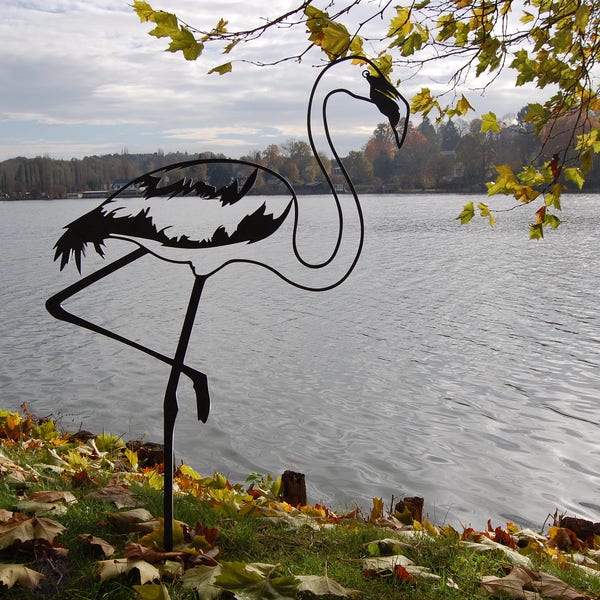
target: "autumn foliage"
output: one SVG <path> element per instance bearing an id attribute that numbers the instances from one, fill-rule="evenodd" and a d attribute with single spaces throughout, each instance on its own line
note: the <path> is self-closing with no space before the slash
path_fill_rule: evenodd
<path id="1" fill-rule="evenodd" d="M 70 597 L 64 587 L 84 555 L 95 563 L 99 587 L 117 581 L 143 598 L 170 598 L 169 590 L 193 590 L 202 599 L 241 598 L 250 600 L 357 596 L 357 591 L 338 582 L 327 573 L 302 575 L 277 564 L 264 563 L 260 555 L 252 562 L 229 558 L 230 543 L 221 530 L 248 519 L 270 529 L 266 537 L 278 539 L 287 531 L 293 539 L 305 538 L 315 545 L 318 536 L 337 530 L 351 536 L 353 532 L 368 531 L 370 541 L 361 544 L 360 556 L 350 557 L 349 564 L 366 582 L 412 593 L 431 585 L 454 595 L 440 597 L 462 598 L 458 570 L 453 577 L 418 563 L 437 546 L 439 553 L 467 552 L 461 560 L 478 555 L 495 555 L 504 573 L 480 576 L 478 596 L 518 592 L 524 599 L 534 589 L 538 599 L 589 600 L 593 597 L 571 586 L 558 577 L 535 567 L 542 557 L 562 572 L 583 569 L 597 579 L 600 591 L 599 536 L 588 522 L 556 518 L 546 535 L 508 523 L 503 527 L 489 523 L 482 532 L 469 527 L 460 531 L 448 524 L 437 527 L 426 519 L 414 520 L 406 503 L 402 512 L 386 511 L 382 498 L 374 498 L 370 514 L 364 515 L 360 508 L 339 513 L 323 505 L 292 506 L 280 498 L 281 478 L 254 473 L 243 484 L 233 483 L 219 473 L 204 477 L 188 465 L 180 465 L 174 477 L 177 498 L 193 500 L 197 516 L 195 522 L 174 521 L 173 549 L 165 552 L 163 520 L 144 506 L 142 498 L 162 493 L 163 465 L 142 466 L 137 452 L 119 438 L 106 434 L 98 436 L 72 435 L 59 431 L 52 419 L 38 420 L 25 409 L 23 413 L 0 411 L 0 479 L 8 491 L 0 511 L 0 590 L 9 588 L 16 598 L 19 589 L 28 590 L 37 597 L 55 598 Z M 81 517 L 68 516 L 94 503 L 97 525 L 105 534 L 90 530 L 75 534 L 70 531 Z M 206 524 L 201 516 L 207 510 L 217 518 L 214 524 Z M 583 540 L 569 526 L 585 533 Z"/>

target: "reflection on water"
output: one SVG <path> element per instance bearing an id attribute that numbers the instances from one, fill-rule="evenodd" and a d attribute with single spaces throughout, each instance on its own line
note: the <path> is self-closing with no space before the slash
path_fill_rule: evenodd
<path id="1" fill-rule="evenodd" d="M 420 196 L 364 197 L 367 230 L 364 253 L 354 275 L 341 287 L 319 295 L 294 289 L 260 268 L 234 265 L 214 276 L 207 284 L 186 361 L 208 374 L 213 406 L 207 425 L 195 421 L 193 392 L 182 379 L 175 443 L 180 457 L 201 471 L 219 470 L 240 481 L 251 471 L 281 473 L 285 468 L 307 473 L 310 500 L 346 506 L 354 500 L 368 506 L 373 496 L 423 495 L 432 520 L 480 524 L 486 518 L 538 525 L 556 508 L 598 521 L 600 517 L 600 410 L 598 404 L 600 353 L 598 226 L 600 207 L 598 196 L 577 196 L 565 202 L 565 224 L 541 243 L 527 240 L 528 215 L 522 210 L 502 214 L 494 231 L 479 222 L 463 227 L 452 218 L 467 200 L 461 196 Z M 64 425 L 158 439 L 162 438 L 162 399 L 169 368 L 134 350 L 53 319 L 44 311 L 44 299 L 78 277 L 74 268 L 61 273 L 52 261 L 52 247 L 64 225 L 95 204 L 86 201 L 0 202 L 0 224 L 2 251 L 2 406 L 14 409 L 25 400 L 35 412 L 61 414 Z M 192 281 L 189 268 L 146 257 L 89 289 L 69 304 L 74 311 L 167 354 L 173 353 Z M 304 244 L 335 236 L 334 222 L 322 229 L 320 206 L 326 198 L 307 198 Z M 108 250 L 108 261 L 129 250 L 125 242 L 115 242 Z M 103 262 L 88 253 L 85 273 Z"/>

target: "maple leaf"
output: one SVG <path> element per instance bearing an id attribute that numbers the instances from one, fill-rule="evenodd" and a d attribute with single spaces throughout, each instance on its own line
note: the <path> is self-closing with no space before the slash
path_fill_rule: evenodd
<path id="1" fill-rule="evenodd" d="M 18 513 L 5 524 L 0 527 L 0 549 L 8 548 L 16 542 L 24 542 L 36 539 L 43 539 L 52 544 L 57 536 L 65 530 L 65 527 L 55 521 L 41 517 L 28 517 L 22 513 Z"/>
<path id="2" fill-rule="evenodd" d="M 107 542 L 101 538 L 94 536 L 90 534 L 81 534 L 77 537 L 82 541 L 100 550 L 105 557 L 108 557 L 114 554 L 115 548 Z"/>
<path id="3" fill-rule="evenodd" d="M 138 505 L 138 502 L 135 497 L 130 491 L 129 486 L 121 484 L 112 484 L 100 489 L 96 490 L 90 493 L 85 498 L 112 503 L 118 508 L 132 507 Z"/>
<path id="4" fill-rule="evenodd" d="M 138 571 L 140 578 L 142 584 L 151 582 L 160 578 L 160 573 L 158 569 L 149 563 L 143 560 L 133 560 L 125 558 L 121 559 L 117 559 L 101 561 L 98 563 L 98 567 L 101 581 L 117 578 L 122 574 L 127 573 L 134 569 Z"/>
<path id="5" fill-rule="evenodd" d="M 326 576 L 307 575 L 309 576 L 295 576 L 300 582 L 298 589 L 299 592 L 306 592 L 316 596 L 337 597 L 348 598 L 359 593 L 358 591 L 341 586 L 340 584 Z"/>
<path id="6" fill-rule="evenodd" d="M 0 564 L 0 583 L 4 584 L 6 587 L 10 588 L 17 583 L 29 589 L 34 589 L 39 586 L 40 582 L 45 576 L 20 564 Z"/>
<path id="7" fill-rule="evenodd" d="M 77 503 L 76 497 L 70 491 L 52 490 L 48 490 L 46 491 L 39 491 L 32 493 L 29 497 L 30 500 L 38 502 L 51 503 L 63 502 L 67 504 Z"/>
<path id="8" fill-rule="evenodd" d="M 135 585 L 132 587 L 136 590 L 143 600 L 170 600 L 170 596 L 166 587 L 164 584 L 154 584 L 150 584 L 140 585 Z"/>
<path id="9" fill-rule="evenodd" d="M 370 515 L 369 522 L 374 523 L 380 518 L 382 517 L 384 504 L 382 498 L 373 497 L 373 506 Z"/>
<path id="10" fill-rule="evenodd" d="M 506 577 L 484 576 L 482 580 L 482 587 L 488 593 L 494 595 L 501 593 L 514 597 L 525 598 L 543 597 L 558 600 L 591 600 L 590 597 L 569 586 L 563 581 L 553 576 L 517 566 L 513 568 Z M 531 592 L 532 589 L 537 590 L 538 594 Z"/>
<path id="11" fill-rule="evenodd" d="M 183 551 L 169 551 L 171 552 L 157 550 L 154 548 L 142 545 L 138 543 L 130 543 L 125 548 L 124 553 L 125 557 L 135 560 L 143 560 L 149 563 L 158 563 L 168 559 L 181 559 L 184 553 Z"/>
<path id="12" fill-rule="evenodd" d="M 132 526 L 139 523 L 151 521 L 154 518 L 148 510 L 141 508 L 125 511 L 112 513 L 108 517 L 108 519 L 115 528 L 121 531 L 129 531 Z"/>
<path id="13" fill-rule="evenodd" d="M 182 583 L 184 588 L 191 588 L 195 589 L 199 597 L 205 600 L 215 600 L 221 597 L 223 590 L 215 585 L 215 581 L 221 572 L 221 565 L 211 566 L 201 565 L 187 570 L 182 577 Z"/>
<path id="14" fill-rule="evenodd" d="M 215 579 L 215 585 L 234 593 L 239 600 L 262 600 L 269 598 L 276 600 L 290 600 L 297 597 L 298 581 L 294 576 L 279 576 L 277 571 L 278 565 L 258 563 L 230 562 L 222 562 L 221 567 L 221 572 Z"/>

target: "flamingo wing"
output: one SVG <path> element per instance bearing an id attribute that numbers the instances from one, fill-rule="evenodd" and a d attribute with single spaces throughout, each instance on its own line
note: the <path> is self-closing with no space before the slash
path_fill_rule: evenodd
<path id="1" fill-rule="evenodd" d="M 144 246 L 143 240 L 151 240 L 171 248 L 197 249 L 241 243 L 252 243 L 268 237 L 278 229 L 289 213 L 292 204 L 290 200 L 283 201 L 249 194 L 257 179 L 258 169 L 254 169 L 241 185 L 235 180 L 228 185 L 217 188 L 201 180 L 186 175 L 186 168 L 201 163 L 194 161 L 190 163 L 179 163 L 142 175 L 113 194 L 101 205 L 69 224 L 65 232 L 55 245 L 55 260 L 60 259 L 61 270 L 74 258 L 79 272 L 87 244 L 92 244 L 99 255 L 104 257 L 103 248 L 106 238 L 113 237 L 130 239 Z M 140 190 L 140 197 L 125 196 L 121 192 L 133 185 Z"/>

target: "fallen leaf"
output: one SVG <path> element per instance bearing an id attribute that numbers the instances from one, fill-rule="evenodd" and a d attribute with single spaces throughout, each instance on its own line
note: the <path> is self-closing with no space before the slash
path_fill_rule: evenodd
<path id="1" fill-rule="evenodd" d="M 164 584 L 146 584 L 144 585 L 135 585 L 132 587 L 136 590 L 143 600 L 170 600 L 170 596 L 166 587 Z"/>
<path id="2" fill-rule="evenodd" d="M 73 493 L 68 491 L 52 490 L 46 491 L 38 491 L 33 493 L 28 497 L 32 501 L 47 503 L 52 503 L 63 502 L 67 504 L 77 503 L 77 500 Z"/>
<path id="3" fill-rule="evenodd" d="M 38 516 L 61 516 L 67 513 L 67 509 L 65 505 L 61 503 L 54 503 L 26 500 L 16 503 L 15 508 L 21 512 Z"/>
<path id="4" fill-rule="evenodd" d="M 369 522 L 374 523 L 383 516 L 383 512 L 384 504 L 382 498 L 373 497 L 372 501 L 373 505 L 370 515 Z"/>
<path id="5" fill-rule="evenodd" d="M 561 580 L 551 575 L 534 571 L 515 565 L 507 576 L 503 577 L 486 576 L 482 578 L 482 589 L 493 596 L 500 593 L 511 597 L 527 600 L 537 600 L 541 598 L 555 600 L 592 600 L 588 596 L 571 587 Z"/>
<path id="6" fill-rule="evenodd" d="M 98 566 L 101 581 L 117 578 L 122 574 L 127 573 L 134 569 L 138 571 L 140 578 L 140 583 L 143 584 L 151 582 L 160 578 L 160 573 L 157 568 L 143 560 L 132 560 L 125 558 L 118 559 L 99 561 Z"/>
<path id="7" fill-rule="evenodd" d="M 42 517 L 28 517 L 20 513 L 16 513 L 10 520 L 0 527 L 0 549 L 5 549 L 18 541 L 23 542 L 36 539 L 44 539 L 51 543 L 66 528 L 59 523 Z"/>
<path id="8" fill-rule="evenodd" d="M 20 564 L 0 564 L 0 582 L 9 588 L 11 588 L 16 582 L 29 589 L 35 589 L 40 583 L 45 576 Z"/>
<path id="9" fill-rule="evenodd" d="M 180 578 L 183 574 L 185 570 L 185 566 L 182 562 L 167 560 L 165 560 L 161 568 L 161 572 L 163 577 L 167 576 L 173 579 Z"/>
<path id="10" fill-rule="evenodd" d="M 539 589 L 543 597 L 558 600 L 592 600 L 590 596 L 588 596 L 568 585 L 560 579 L 552 575 L 545 573 L 540 573 L 540 582 Z"/>
<path id="11" fill-rule="evenodd" d="M 393 538 L 385 538 L 370 542 L 367 546 L 377 551 L 372 554 L 374 556 L 398 555 L 400 550 L 403 548 L 408 548 L 413 547 L 409 543 Z"/>
<path id="12" fill-rule="evenodd" d="M 101 538 L 94 536 L 90 534 L 81 534 L 77 537 L 84 542 L 98 549 L 106 557 L 112 556 L 115 552 L 115 548 L 110 544 Z"/>
<path id="13" fill-rule="evenodd" d="M 519 552 L 496 542 L 482 535 L 479 542 L 462 541 L 462 544 L 475 551 L 489 551 L 495 549 L 499 550 L 505 554 L 511 563 L 525 567 L 531 567 L 532 564 L 530 559 L 526 556 L 521 555 Z"/>
<path id="14" fill-rule="evenodd" d="M 417 565 L 410 559 L 402 555 L 394 555 L 381 557 L 365 558 L 361 560 L 361 566 L 363 570 L 363 575 L 367 577 L 372 577 L 390 574 L 401 575 L 405 572 L 411 577 L 417 579 L 430 579 L 441 580 L 441 577 L 431 572 L 425 567 Z M 446 585 L 454 589 L 458 589 L 458 587 L 450 578 L 446 578 Z"/>
<path id="15" fill-rule="evenodd" d="M 332 596 L 346 598 L 353 596 L 360 593 L 356 590 L 345 588 L 335 581 L 326 576 L 295 576 L 300 582 L 298 589 L 299 592 L 308 592 L 317 596 Z"/>
<path id="16" fill-rule="evenodd" d="M 376 574 L 384 572 L 393 572 L 397 565 L 405 567 L 416 564 L 413 561 L 403 555 L 396 554 L 391 556 L 366 558 L 361 560 L 361 565 L 362 569 L 370 574 Z"/>
<path id="17" fill-rule="evenodd" d="M 187 570 L 182 577 L 182 583 L 184 588 L 190 588 L 194 589 L 202 600 L 215 600 L 221 597 L 223 589 L 214 585 L 216 578 L 221 572 L 221 565 L 214 566 L 201 565 Z"/>
<path id="18" fill-rule="evenodd" d="M 222 562 L 221 567 L 221 572 L 215 579 L 215 584 L 224 589 L 233 592 L 238 600 L 264 600 L 268 598 L 274 600 L 292 600 L 297 597 L 298 580 L 292 576 L 279 576 L 277 572 L 278 565 L 258 563 L 230 562 Z"/>
<path id="19" fill-rule="evenodd" d="M 142 508 L 132 509 L 133 510 L 112 513 L 108 517 L 109 522 L 117 529 L 120 531 L 128 531 L 131 526 L 143 522 L 151 521 L 153 518 L 152 514 L 147 510 Z"/>
<path id="20" fill-rule="evenodd" d="M 91 499 L 104 502 L 111 502 L 118 508 L 134 507 L 138 505 L 138 502 L 135 497 L 131 492 L 128 486 L 120 484 L 113 484 L 87 494 L 86 499 Z"/>
<path id="21" fill-rule="evenodd" d="M 14 513 L 5 509 L 0 509 L 0 522 L 6 522 L 12 518 Z"/>
<path id="22" fill-rule="evenodd" d="M 124 554 L 127 558 L 135 560 L 144 560 L 150 563 L 156 563 L 171 559 L 177 559 L 182 557 L 184 553 L 180 551 L 170 551 L 172 552 L 161 551 L 154 548 L 142 545 L 138 543 L 130 543 L 125 547 Z"/>

